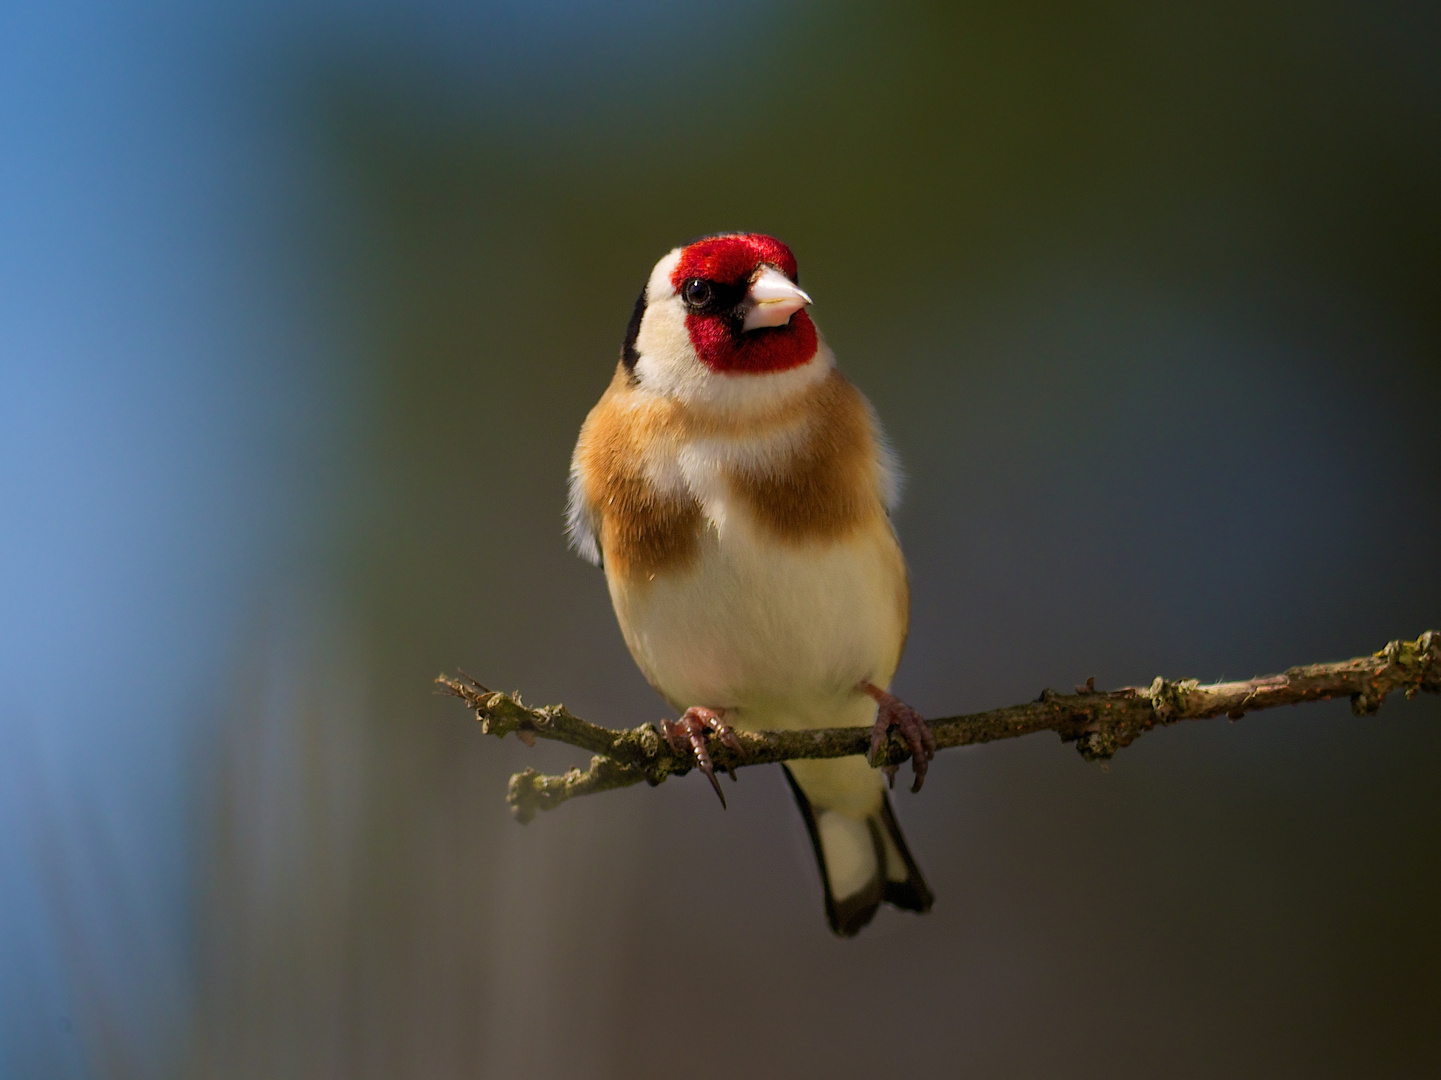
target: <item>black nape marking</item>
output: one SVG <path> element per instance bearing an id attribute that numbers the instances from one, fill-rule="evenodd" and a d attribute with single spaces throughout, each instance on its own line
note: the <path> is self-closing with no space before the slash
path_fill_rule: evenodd
<path id="1" fill-rule="evenodd" d="M 621 353 L 621 357 L 623 364 L 627 370 L 633 371 L 639 358 L 636 346 L 636 341 L 646 308 L 647 284 L 642 289 L 637 299 L 627 327 Z"/>

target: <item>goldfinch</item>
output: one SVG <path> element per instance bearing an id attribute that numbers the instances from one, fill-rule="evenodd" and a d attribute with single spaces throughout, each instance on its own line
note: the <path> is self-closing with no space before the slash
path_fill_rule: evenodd
<path id="1" fill-rule="evenodd" d="M 763 234 L 722 234 L 675 248 L 657 262 L 635 305 L 613 380 L 584 423 L 572 458 L 568 520 L 569 539 L 582 556 L 602 566 L 623 637 L 647 680 L 681 716 L 661 727 L 678 752 L 690 748 L 724 804 L 706 746 L 711 735 L 739 748 L 734 731 L 842 726 L 872 726 L 872 753 L 891 728 L 899 728 L 911 749 L 917 791 L 935 746 L 922 717 L 885 691 L 901 658 L 910 613 L 907 570 L 888 514 L 897 497 L 897 467 L 868 400 L 835 369 L 834 358 L 805 309 L 813 301 L 799 286 L 796 262 L 788 246 Z M 870 921 L 882 901 L 923 913 L 933 901 L 891 811 L 881 772 L 861 757 L 791 761 L 784 768 L 819 860 L 829 926 L 838 935 L 851 936 Z"/>

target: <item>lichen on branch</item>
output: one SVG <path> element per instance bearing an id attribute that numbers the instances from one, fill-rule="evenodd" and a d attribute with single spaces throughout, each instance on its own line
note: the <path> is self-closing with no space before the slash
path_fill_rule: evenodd
<path id="1" fill-rule="evenodd" d="M 1252 711 L 1348 696 L 1356 715 L 1373 715 L 1390 693 L 1441 693 L 1441 634 L 1429 630 L 1413 641 L 1392 641 L 1376 653 L 1344 661 L 1291 667 L 1283 673 L 1244 681 L 1202 684 L 1193 679 L 1172 682 L 1158 676 L 1149 686 L 1097 691 L 1092 679 L 1068 695 L 1047 689 L 1033 702 L 983 712 L 929 721 L 938 748 L 972 745 L 1050 730 L 1074 744 L 1086 760 L 1105 760 L 1155 727 L 1228 715 L 1233 721 Z M 551 809 L 572 798 L 645 782 L 653 786 L 696 767 L 692 754 L 675 752 L 651 723 L 620 730 L 598 726 L 573 715 L 562 705 L 526 707 L 519 694 L 495 693 L 463 673 L 457 677 L 440 675 L 435 682 L 473 709 L 484 733 L 501 738 L 512 732 L 529 746 L 538 737 L 566 743 L 593 753 L 589 767 L 554 776 L 528 768 L 510 778 L 507 799 L 519 821 L 529 821 L 538 809 Z M 740 753 L 712 738 L 709 750 L 716 769 L 734 772 L 739 768 L 803 758 L 827 758 L 867 753 L 871 728 L 848 727 L 792 731 L 736 732 L 743 749 Z M 903 741 L 893 733 L 876 758 L 875 765 L 899 765 L 911 757 Z"/>

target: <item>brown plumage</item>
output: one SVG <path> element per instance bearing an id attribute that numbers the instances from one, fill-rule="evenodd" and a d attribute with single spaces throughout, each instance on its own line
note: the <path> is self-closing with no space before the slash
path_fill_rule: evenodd
<path id="1" fill-rule="evenodd" d="M 584 482 L 584 498 L 611 572 L 645 578 L 684 567 L 696 558 L 705 524 L 699 502 L 689 493 L 664 492 L 647 474 L 647 461 L 660 443 L 678 444 L 697 439 L 761 439 L 781 433 L 786 449 L 762 461 L 731 464 L 723 471 L 730 486 L 772 538 L 791 544 L 839 539 L 866 523 L 885 516 L 885 507 L 874 464 L 877 449 L 865 398 L 837 371 L 832 370 L 814 390 L 758 415 L 711 414 L 643 393 L 621 366 L 605 393 L 587 417 L 576 448 L 575 461 Z"/>

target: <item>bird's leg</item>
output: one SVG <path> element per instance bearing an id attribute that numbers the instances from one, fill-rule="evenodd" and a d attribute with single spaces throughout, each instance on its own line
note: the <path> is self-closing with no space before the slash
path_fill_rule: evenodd
<path id="1" fill-rule="evenodd" d="M 921 789 L 928 767 L 929 760 L 935 756 L 936 743 L 927 723 L 916 710 L 892 695 L 867 681 L 863 681 L 858 688 L 878 702 L 877 718 L 873 729 L 868 757 L 873 762 L 890 730 L 894 728 L 900 731 L 910 750 L 915 778 L 912 791 L 917 792 Z M 892 787 L 897 766 L 891 766 L 884 769 Z"/>
<path id="2" fill-rule="evenodd" d="M 675 753 L 684 754 L 688 748 L 694 755 L 699 766 L 709 780 L 725 809 L 727 801 L 717 780 L 707 747 L 707 734 L 713 731 L 724 745 L 743 755 L 745 750 L 734 731 L 723 719 L 725 710 L 694 706 L 687 709 L 678 721 L 661 720 L 662 733 Z"/>

